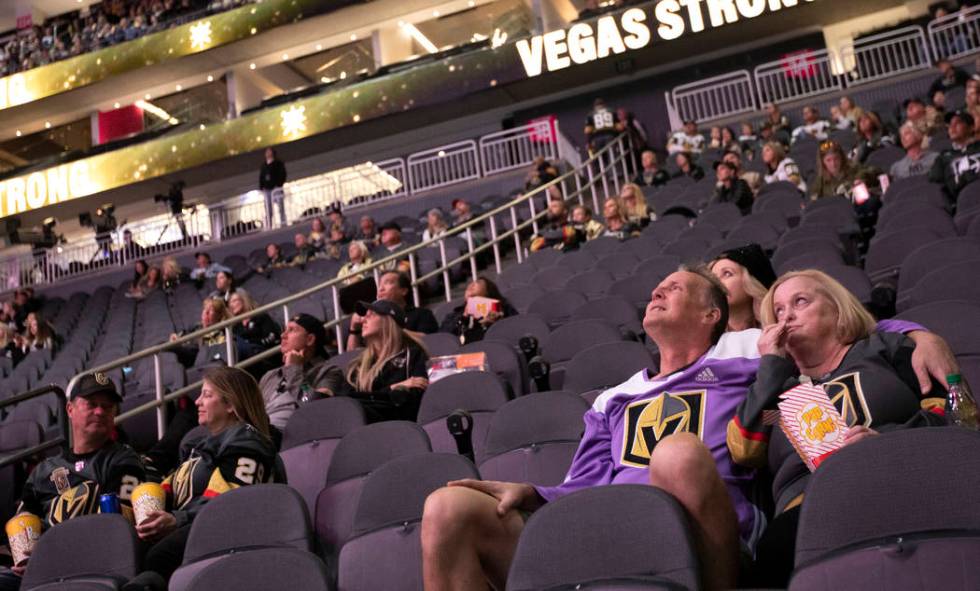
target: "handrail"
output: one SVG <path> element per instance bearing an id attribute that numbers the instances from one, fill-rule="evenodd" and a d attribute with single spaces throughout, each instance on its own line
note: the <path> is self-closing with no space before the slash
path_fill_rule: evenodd
<path id="1" fill-rule="evenodd" d="M 518 243 L 517 260 L 523 260 L 518 233 L 529 227 L 536 228 L 538 219 L 546 215 L 546 211 L 534 212 L 533 198 L 543 195 L 547 197 L 552 187 L 563 187 L 565 182 L 574 179 L 577 188 L 567 200 L 578 198 L 579 203 L 584 202 L 583 193 L 591 188 L 594 205 L 598 203 L 596 188 L 601 183 L 605 194 L 609 195 L 608 178 L 610 169 L 613 173 L 611 181 L 617 193 L 619 188 L 617 167 L 621 164 L 624 177 L 628 179 L 631 162 L 628 134 L 621 134 L 580 166 L 501 205 L 453 228 L 441 236 L 406 247 L 365 267 L 362 272 L 381 272 L 387 265 L 408 257 L 412 266 L 412 280 L 416 306 L 419 302 L 417 288 L 420 283 L 466 260 L 471 260 L 471 270 L 475 278 L 476 271 L 475 258 L 478 253 L 493 248 L 498 272 L 500 268 L 499 245 L 513 235 Z M 238 364 L 234 354 L 233 327 L 248 318 L 282 308 L 288 311 L 289 304 L 328 289 L 332 291 L 334 306 L 334 318 L 324 323 L 325 328 L 336 328 L 339 350 L 344 351 L 339 326 L 346 317 L 340 314 L 338 290 L 344 279 L 336 277 L 281 299 L 258 307 L 252 311 L 195 331 L 169 342 L 158 344 L 79 373 L 70 380 L 68 387 L 69 392 L 84 375 L 112 370 L 153 355 L 155 366 L 156 399 L 143 404 L 117 416 L 117 424 L 153 408 L 157 409 L 158 434 L 162 437 L 165 427 L 165 404 L 200 388 L 201 380 L 164 395 L 159 354 L 187 343 L 191 343 L 208 334 L 224 330 L 229 351 L 228 360 L 230 365 L 242 367 L 273 356 L 278 348 L 273 347 Z M 421 278 L 415 276 L 414 254 L 424 249 L 437 246 L 448 238 L 465 235 L 469 246 L 468 252 L 452 261 L 443 260 L 441 267 Z M 493 236 L 484 244 L 475 248 L 472 237 L 473 230 L 489 221 Z M 495 217 L 508 211 L 514 223 L 510 230 L 497 235 Z M 522 223 L 516 223 L 516 207 L 525 203 L 530 203 L 532 215 Z M 584 168 L 589 181 L 583 186 L 579 175 Z M 595 174 L 592 168 L 598 162 L 599 172 Z"/>
<path id="2" fill-rule="evenodd" d="M 65 411 L 66 395 L 64 390 L 56 384 L 49 384 L 0 401 L 0 409 L 20 403 L 52 392 L 59 400 L 58 413 L 58 419 L 62 433 L 59 438 L 43 442 L 35 446 L 0 457 L 0 468 L 32 457 L 37 454 L 52 448 L 71 443 L 71 436 Z"/>

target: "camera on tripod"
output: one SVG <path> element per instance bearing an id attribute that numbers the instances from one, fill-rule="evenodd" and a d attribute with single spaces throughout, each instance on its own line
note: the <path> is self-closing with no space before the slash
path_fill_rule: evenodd
<path id="1" fill-rule="evenodd" d="M 183 190 L 186 185 L 184 181 L 177 181 L 172 183 L 168 193 L 164 194 L 156 194 L 154 197 L 154 202 L 159 203 L 166 203 L 172 215 L 178 215 L 182 213 L 183 209 Z"/>
<path id="2" fill-rule="evenodd" d="M 89 227 L 94 229 L 96 235 L 109 234 L 118 227 L 118 223 L 114 215 L 114 204 L 110 203 L 106 203 L 95 210 L 94 214 L 87 212 L 79 214 L 79 222 L 82 227 Z"/>

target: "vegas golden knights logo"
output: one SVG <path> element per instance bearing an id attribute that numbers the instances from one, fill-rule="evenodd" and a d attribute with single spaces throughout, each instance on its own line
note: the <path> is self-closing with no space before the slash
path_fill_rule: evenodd
<path id="1" fill-rule="evenodd" d="M 849 374 L 845 374 L 823 384 L 824 389 L 848 426 L 870 426 L 873 419 L 868 409 L 861 385 L 860 375 L 857 371 Z"/>
<path id="2" fill-rule="evenodd" d="M 70 487 L 70 479 L 69 481 L 70 472 L 68 468 L 62 466 L 55 469 L 50 474 L 49 479 L 54 485 L 59 495 L 65 493 Z"/>
<path id="3" fill-rule="evenodd" d="M 180 509 L 189 501 L 194 497 L 194 475 L 195 469 L 202 459 L 198 456 L 189 459 L 181 465 L 172 477 L 171 485 L 174 503 L 174 508 Z"/>
<path id="4" fill-rule="evenodd" d="M 667 436 L 675 433 L 690 432 L 701 438 L 704 422 L 706 390 L 692 392 L 674 393 L 665 393 L 652 399 L 635 402 L 627 407 L 625 415 L 626 423 L 624 430 L 624 438 L 622 464 L 637 467 L 647 467 L 652 453 L 657 443 Z"/>
<path id="5" fill-rule="evenodd" d="M 52 501 L 49 512 L 49 522 L 53 525 L 61 523 L 71 518 L 97 512 L 99 497 L 99 488 L 94 482 L 84 482 L 68 490 Z"/>

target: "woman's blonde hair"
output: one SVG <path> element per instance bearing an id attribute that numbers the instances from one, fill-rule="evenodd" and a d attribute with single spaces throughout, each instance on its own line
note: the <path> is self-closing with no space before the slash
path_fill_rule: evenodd
<path id="1" fill-rule="evenodd" d="M 763 149 L 768 148 L 772 151 L 775 157 L 774 165 L 778 166 L 779 162 L 786 158 L 786 152 L 784 147 L 781 142 L 775 141 L 770 141 L 763 144 Z"/>
<path id="2" fill-rule="evenodd" d="M 233 293 L 229 299 L 229 301 L 236 296 L 242 300 L 243 306 L 243 314 L 250 312 L 259 306 L 258 304 L 252 296 L 243 288 L 238 288 Z M 230 314 L 230 307 L 229 309 L 229 316 Z"/>
<path id="3" fill-rule="evenodd" d="M 169 274 L 180 275 L 180 266 L 175 257 L 169 256 L 164 258 L 161 264 L 162 271 L 165 277 Z"/>
<path id="4" fill-rule="evenodd" d="M 202 317 L 204 310 L 211 307 L 217 316 L 215 323 L 221 322 L 229 319 L 232 317 L 228 309 L 224 300 L 220 298 L 208 298 L 204 300 L 202 308 Z"/>
<path id="5" fill-rule="evenodd" d="M 610 196 L 612 197 L 607 197 L 605 201 L 603 201 L 603 215 L 605 218 L 605 205 L 611 201 L 616 204 L 617 213 L 619 217 L 626 221 L 626 208 L 623 202 L 620 198 L 615 196 Z"/>
<path id="6" fill-rule="evenodd" d="M 767 288 L 757 279 L 750 273 L 746 267 L 730 259 L 720 257 L 712 261 L 708 266 L 709 270 L 713 271 L 715 265 L 722 260 L 728 260 L 738 265 L 741 271 L 741 277 L 743 290 L 751 297 L 754 303 L 760 304 L 768 292 Z"/>
<path id="7" fill-rule="evenodd" d="M 829 275 L 819 270 L 809 269 L 785 273 L 775 281 L 763 299 L 760 320 L 766 326 L 777 322 L 773 305 L 774 293 L 782 284 L 791 279 L 800 277 L 808 279 L 816 284 L 815 290 L 827 299 L 836 310 L 838 315 L 837 326 L 837 335 L 842 343 L 852 343 L 871 334 L 875 329 L 876 323 L 873 317 L 850 291 Z"/>
<path id="8" fill-rule="evenodd" d="M 625 200 L 621 198 L 621 204 L 625 210 L 626 217 L 633 219 L 640 219 L 649 217 L 649 211 L 645 196 L 641 188 L 636 183 L 626 183 L 620 192 L 621 196 L 626 187 L 631 190 L 635 200 L 635 206 L 631 207 Z"/>
<path id="9" fill-rule="evenodd" d="M 364 241 L 360 240 L 352 240 L 348 245 L 348 254 L 350 251 L 350 249 L 356 246 L 360 249 L 362 260 L 361 264 L 370 263 L 370 254 Z"/>
<path id="10" fill-rule="evenodd" d="M 409 333 L 398 326 L 394 319 L 388 316 L 378 315 L 381 321 L 380 334 L 365 338 L 365 347 L 359 355 L 353 359 L 347 368 L 345 376 L 348 383 L 352 384 L 357 390 L 362 392 L 371 391 L 373 383 L 387 362 L 413 343 L 424 350 L 422 343 Z"/>
<path id="11" fill-rule="evenodd" d="M 269 418 L 265 408 L 263 396 L 257 382 L 247 371 L 233 367 L 219 366 L 208 369 L 205 373 L 203 379 L 211 385 L 232 408 L 237 418 L 253 427 L 266 438 L 270 438 Z"/>

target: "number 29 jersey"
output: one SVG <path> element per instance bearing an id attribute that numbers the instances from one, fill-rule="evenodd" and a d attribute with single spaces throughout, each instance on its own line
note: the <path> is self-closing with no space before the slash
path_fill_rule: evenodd
<path id="1" fill-rule="evenodd" d="M 168 505 L 180 526 L 190 523 L 196 514 L 209 499 L 242 486 L 273 482 L 276 477 L 276 452 L 272 442 L 250 425 L 242 423 L 228 428 L 218 434 L 206 437 L 191 449 L 184 461 L 162 484 L 168 496 Z"/>

